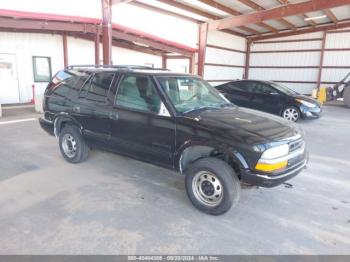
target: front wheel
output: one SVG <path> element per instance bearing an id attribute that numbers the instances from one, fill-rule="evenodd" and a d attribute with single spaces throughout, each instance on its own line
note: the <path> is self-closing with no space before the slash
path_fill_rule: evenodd
<path id="1" fill-rule="evenodd" d="M 287 120 L 295 122 L 299 120 L 300 116 L 299 110 L 295 107 L 289 107 L 285 109 L 284 109 L 282 113 L 282 117 Z"/>
<path id="2" fill-rule="evenodd" d="M 185 177 L 186 191 L 188 196 L 193 205 L 198 209 L 206 213 L 213 215 L 219 215 L 225 213 L 233 206 L 237 204 L 240 196 L 240 181 L 232 168 L 225 162 L 216 158 L 208 157 L 210 158 L 204 158 L 196 161 L 185 171 L 186 179 Z"/>

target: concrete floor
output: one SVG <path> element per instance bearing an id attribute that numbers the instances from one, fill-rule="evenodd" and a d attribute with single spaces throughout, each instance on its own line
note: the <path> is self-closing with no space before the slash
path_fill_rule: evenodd
<path id="1" fill-rule="evenodd" d="M 325 106 L 323 118 L 313 121 L 302 121 L 298 123 L 305 129 L 310 158 L 309 168 L 289 182 L 294 186 L 290 188 L 283 185 L 273 189 L 255 188 L 242 190 L 241 200 L 238 206 L 224 215 L 217 217 L 206 215 L 196 210 L 187 199 L 182 176 L 157 167 L 112 154 L 93 151 L 87 162 L 76 165 L 65 162 L 59 152 L 57 140 L 43 132 L 36 121 L 5 124 L 0 124 L 1 149 L 0 154 L 0 254 L 184 254 L 188 253 L 197 254 L 350 254 L 350 110 L 342 107 Z M 18 117 L 10 116 L 0 121 L 7 121 Z M 34 116 L 30 114 L 22 118 Z"/>

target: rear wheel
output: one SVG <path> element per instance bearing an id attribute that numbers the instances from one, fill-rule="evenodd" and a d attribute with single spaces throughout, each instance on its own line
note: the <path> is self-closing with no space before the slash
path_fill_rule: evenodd
<path id="1" fill-rule="evenodd" d="M 59 144 L 61 153 L 65 159 L 69 162 L 74 163 L 79 163 L 84 161 L 88 158 L 89 149 L 87 145 L 83 139 L 78 128 L 74 126 L 67 125 L 66 127 L 65 125 L 59 135 Z"/>
<path id="2" fill-rule="evenodd" d="M 347 86 L 343 93 L 344 104 L 349 108 L 350 108 L 350 86 Z"/>
<path id="3" fill-rule="evenodd" d="M 186 192 L 193 205 L 198 209 L 206 213 L 213 215 L 219 215 L 225 213 L 233 206 L 237 204 L 240 194 L 240 181 L 232 168 L 225 162 L 219 159 L 209 157 L 211 158 L 204 158 L 196 161 L 185 171 L 186 179 Z"/>
<path id="4" fill-rule="evenodd" d="M 300 116 L 299 110 L 295 107 L 287 107 L 287 108 L 283 110 L 282 115 L 283 118 L 287 120 L 295 122 L 299 120 Z"/>

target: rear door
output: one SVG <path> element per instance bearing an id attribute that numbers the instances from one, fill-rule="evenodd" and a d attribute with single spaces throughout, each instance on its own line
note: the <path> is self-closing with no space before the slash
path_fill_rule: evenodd
<path id="1" fill-rule="evenodd" d="M 99 72 L 91 75 L 89 79 L 82 88 L 76 101 L 72 107 L 72 115 L 82 124 L 84 137 L 92 143 L 105 147 L 108 147 L 108 143 L 110 138 L 110 120 L 113 116 L 112 115 L 113 96 L 110 90 L 112 84 L 117 76 L 115 72 Z"/>
<path id="2" fill-rule="evenodd" d="M 229 100 L 233 103 L 239 106 L 246 107 L 250 107 L 251 105 L 251 100 L 252 96 L 251 89 L 250 85 L 246 82 L 242 82 L 238 81 L 237 82 L 233 82 L 229 83 L 226 85 L 221 89 L 219 89 L 226 97 Z"/>
<path id="3" fill-rule="evenodd" d="M 135 74 L 124 74 L 121 78 L 117 91 L 116 98 L 113 111 L 115 118 L 111 120 L 111 141 L 116 151 L 143 160 L 169 167 L 173 167 L 173 154 L 175 150 L 175 119 L 169 112 L 162 100 L 157 87 L 153 78 L 147 75 Z"/>

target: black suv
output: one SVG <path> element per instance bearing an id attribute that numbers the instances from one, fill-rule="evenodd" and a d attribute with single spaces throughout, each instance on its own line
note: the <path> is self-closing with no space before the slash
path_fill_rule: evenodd
<path id="1" fill-rule="evenodd" d="M 249 109 L 240 108 L 232 104 L 221 94 L 200 78 L 192 75 L 178 74 L 163 70 L 133 66 L 70 66 L 57 73 L 47 87 L 43 103 L 44 117 L 39 120 L 43 129 L 59 138 L 59 147 L 64 158 L 71 163 L 78 163 L 87 159 L 90 148 L 97 148 L 125 155 L 171 169 L 177 170 L 184 174 L 187 194 L 194 206 L 207 213 L 217 215 L 224 213 L 239 200 L 241 182 L 252 185 L 271 187 L 278 185 L 298 174 L 306 165 L 307 155 L 303 138 L 294 124 L 275 116 Z"/>

